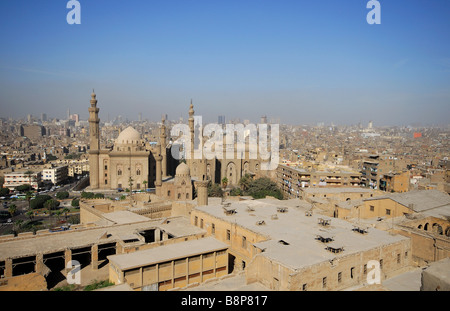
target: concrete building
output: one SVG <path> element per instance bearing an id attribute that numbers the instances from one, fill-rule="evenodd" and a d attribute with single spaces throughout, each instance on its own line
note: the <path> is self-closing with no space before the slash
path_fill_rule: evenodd
<path id="1" fill-rule="evenodd" d="M 362 231 L 345 221 L 338 219 L 330 219 L 314 213 L 308 213 L 308 209 L 302 207 L 299 200 L 279 201 L 265 200 L 241 202 L 228 205 L 212 204 L 194 209 L 191 214 L 193 224 L 205 229 L 208 234 L 227 244 L 231 260 L 229 270 L 234 271 L 246 270 L 247 283 L 259 282 L 270 290 L 339 290 L 367 284 L 368 264 L 371 259 L 380 263 L 381 273 L 381 280 L 398 273 L 411 264 L 411 240 L 401 235 L 392 235 L 386 232 L 372 228 L 366 231 Z"/>
<path id="2" fill-rule="evenodd" d="M 309 187 L 360 187 L 361 181 L 361 173 L 355 171 L 335 169 L 336 170 L 311 170 L 298 168 L 286 165 L 280 164 L 277 169 L 277 183 L 286 198 L 299 198 L 302 190 Z"/>
<path id="3" fill-rule="evenodd" d="M 353 205 L 348 207 L 347 213 L 344 213 L 342 205 L 339 205 L 338 217 L 350 220 L 351 218 L 368 226 L 374 226 L 383 230 L 399 233 L 412 239 L 412 259 L 418 265 L 424 265 L 450 256 L 450 195 L 436 190 L 416 190 L 403 193 L 395 193 L 364 199 Z"/>
<path id="4" fill-rule="evenodd" d="M 40 125 L 24 125 L 20 127 L 20 136 L 24 136 L 29 138 L 30 139 L 36 139 L 46 135 L 46 131 L 44 127 Z"/>
<path id="5" fill-rule="evenodd" d="M 13 190 L 18 186 L 25 184 L 30 184 L 33 189 L 37 190 L 41 184 L 42 176 L 42 172 L 35 172 L 27 170 L 21 170 L 13 172 L 4 174 L 4 183 L 3 187 Z"/>
<path id="6" fill-rule="evenodd" d="M 195 240 L 180 243 L 161 246 L 157 248 L 134 252 L 130 254 L 114 255 L 108 257 L 110 264 L 110 281 L 116 284 L 127 282 L 133 290 L 154 291 L 163 291 L 175 288 L 182 288 L 194 283 L 203 283 L 210 279 L 225 276 L 228 272 L 228 258 L 227 253 L 228 245 L 211 237 Z"/>
<path id="7" fill-rule="evenodd" d="M 380 180 L 380 185 L 379 189 L 383 191 L 390 192 L 404 192 L 409 191 L 410 181 L 410 172 L 408 171 L 403 171 L 405 172 L 400 172 L 384 174 L 383 176 Z"/>
<path id="8" fill-rule="evenodd" d="M 68 166 L 59 166 L 57 167 L 47 168 L 42 171 L 42 180 L 45 181 L 49 181 L 53 183 L 54 185 L 58 185 L 60 184 L 68 178 Z"/>

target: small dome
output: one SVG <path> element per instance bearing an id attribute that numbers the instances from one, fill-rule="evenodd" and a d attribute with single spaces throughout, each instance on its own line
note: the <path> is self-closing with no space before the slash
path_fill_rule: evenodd
<path id="1" fill-rule="evenodd" d="M 176 176 L 190 176 L 190 170 L 187 164 L 183 162 L 178 165 L 176 169 Z"/>
<path id="2" fill-rule="evenodd" d="M 141 136 L 139 132 L 132 127 L 131 126 L 127 128 L 120 133 L 116 141 L 116 143 L 121 144 L 134 144 L 138 143 L 141 139 Z"/>

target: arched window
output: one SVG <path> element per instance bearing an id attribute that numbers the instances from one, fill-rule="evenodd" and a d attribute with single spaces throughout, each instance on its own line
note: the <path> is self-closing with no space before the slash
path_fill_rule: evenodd
<path id="1" fill-rule="evenodd" d="M 137 169 L 136 174 L 137 175 L 141 175 L 141 173 L 140 169 Z"/>
<path id="2" fill-rule="evenodd" d="M 424 230 L 427 231 L 428 231 L 429 224 L 427 222 L 424 227 Z"/>
<path id="3" fill-rule="evenodd" d="M 435 223 L 432 225 L 432 229 L 435 234 L 443 235 L 443 230 L 441 226 L 439 224 Z"/>
<path id="4" fill-rule="evenodd" d="M 122 175 L 122 170 L 120 169 L 118 169 L 117 175 L 120 176 Z"/>
<path id="5" fill-rule="evenodd" d="M 422 229 L 422 225 L 420 224 L 418 227 L 418 229 Z"/>
<path id="6" fill-rule="evenodd" d="M 178 199 L 182 198 L 181 197 L 181 193 L 178 193 Z"/>

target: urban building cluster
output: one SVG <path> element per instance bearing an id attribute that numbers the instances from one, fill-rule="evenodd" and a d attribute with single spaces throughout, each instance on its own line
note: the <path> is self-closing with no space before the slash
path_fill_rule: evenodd
<path id="1" fill-rule="evenodd" d="M 47 180 L 54 184 L 71 176 L 88 175 L 82 190 L 107 195 L 94 198 L 81 198 L 79 204 L 79 222 L 62 231 L 42 230 L 0 236 L 0 290 L 46 290 L 67 284 L 74 260 L 81 263 L 81 282 L 93 275 L 102 277 L 113 285 L 104 290 L 172 291 L 227 290 L 283 291 L 398 290 L 400 283 L 418 290 L 450 290 L 450 241 L 449 150 L 449 128 L 376 128 L 371 122 L 367 128 L 360 126 L 300 126 L 280 125 L 280 162 L 276 170 L 267 172 L 260 170 L 263 158 L 250 159 L 247 153 L 243 159 L 172 158 L 171 153 L 172 143 L 177 137 L 170 137 L 170 126 L 179 121 L 170 122 L 166 117 L 154 125 L 143 121 L 141 114 L 137 122 L 100 122 L 96 94 L 92 93 L 88 121 L 72 120 L 73 126 L 43 119 L 28 127 L 10 120 L 3 122 L 5 141 L 2 146 L 3 187 L 14 189 L 18 184 L 29 183 L 38 189 L 41 181 Z M 254 179 L 269 178 L 278 186 L 285 198 L 281 200 L 270 196 L 263 198 L 232 194 L 231 189 L 242 187 L 242 178 Z M 224 193 L 219 197 L 212 197 L 209 191 L 212 184 L 218 184 Z M 191 101 L 188 123 L 190 131 L 194 132 L 194 109 Z M 65 135 L 50 135 L 58 126 L 63 126 Z M 225 116 L 219 116 L 219 123 L 225 123 Z M 64 148 L 69 152 L 51 153 Z M 80 191 L 71 191 L 72 196 L 80 195 Z M 87 165 L 77 171 L 76 165 Z M 35 135 L 23 136 L 31 130 Z"/>

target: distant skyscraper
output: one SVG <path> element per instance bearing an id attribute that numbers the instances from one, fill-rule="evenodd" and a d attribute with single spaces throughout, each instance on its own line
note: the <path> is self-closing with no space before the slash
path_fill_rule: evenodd
<path id="1" fill-rule="evenodd" d="M 138 121 L 141 122 L 142 120 L 142 114 L 143 113 L 139 112 L 138 117 Z"/>
<path id="2" fill-rule="evenodd" d="M 262 116 L 261 119 L 261 124 L 267 124 L 267 116 Z"/>
<path id="3" fill-rule="evenodd" d="M 46 113 L 42 113 L 41 116 L 41 121 L 43 122 L 47 121 L 47 117 Z"/>
<path id="4" fill-rule="evenodd" d="M 218 118 L 218 124 L 223 124 L 221 125 L 225 124 L 225 116 L 221 115 L 219 115 Z"/>
<path id="5" fill-rule="evenodd" d="M 373 127 L 373 122 L 371 121 L 369 121 L 368 125 L 368 129 L 372 129 Z"/>

